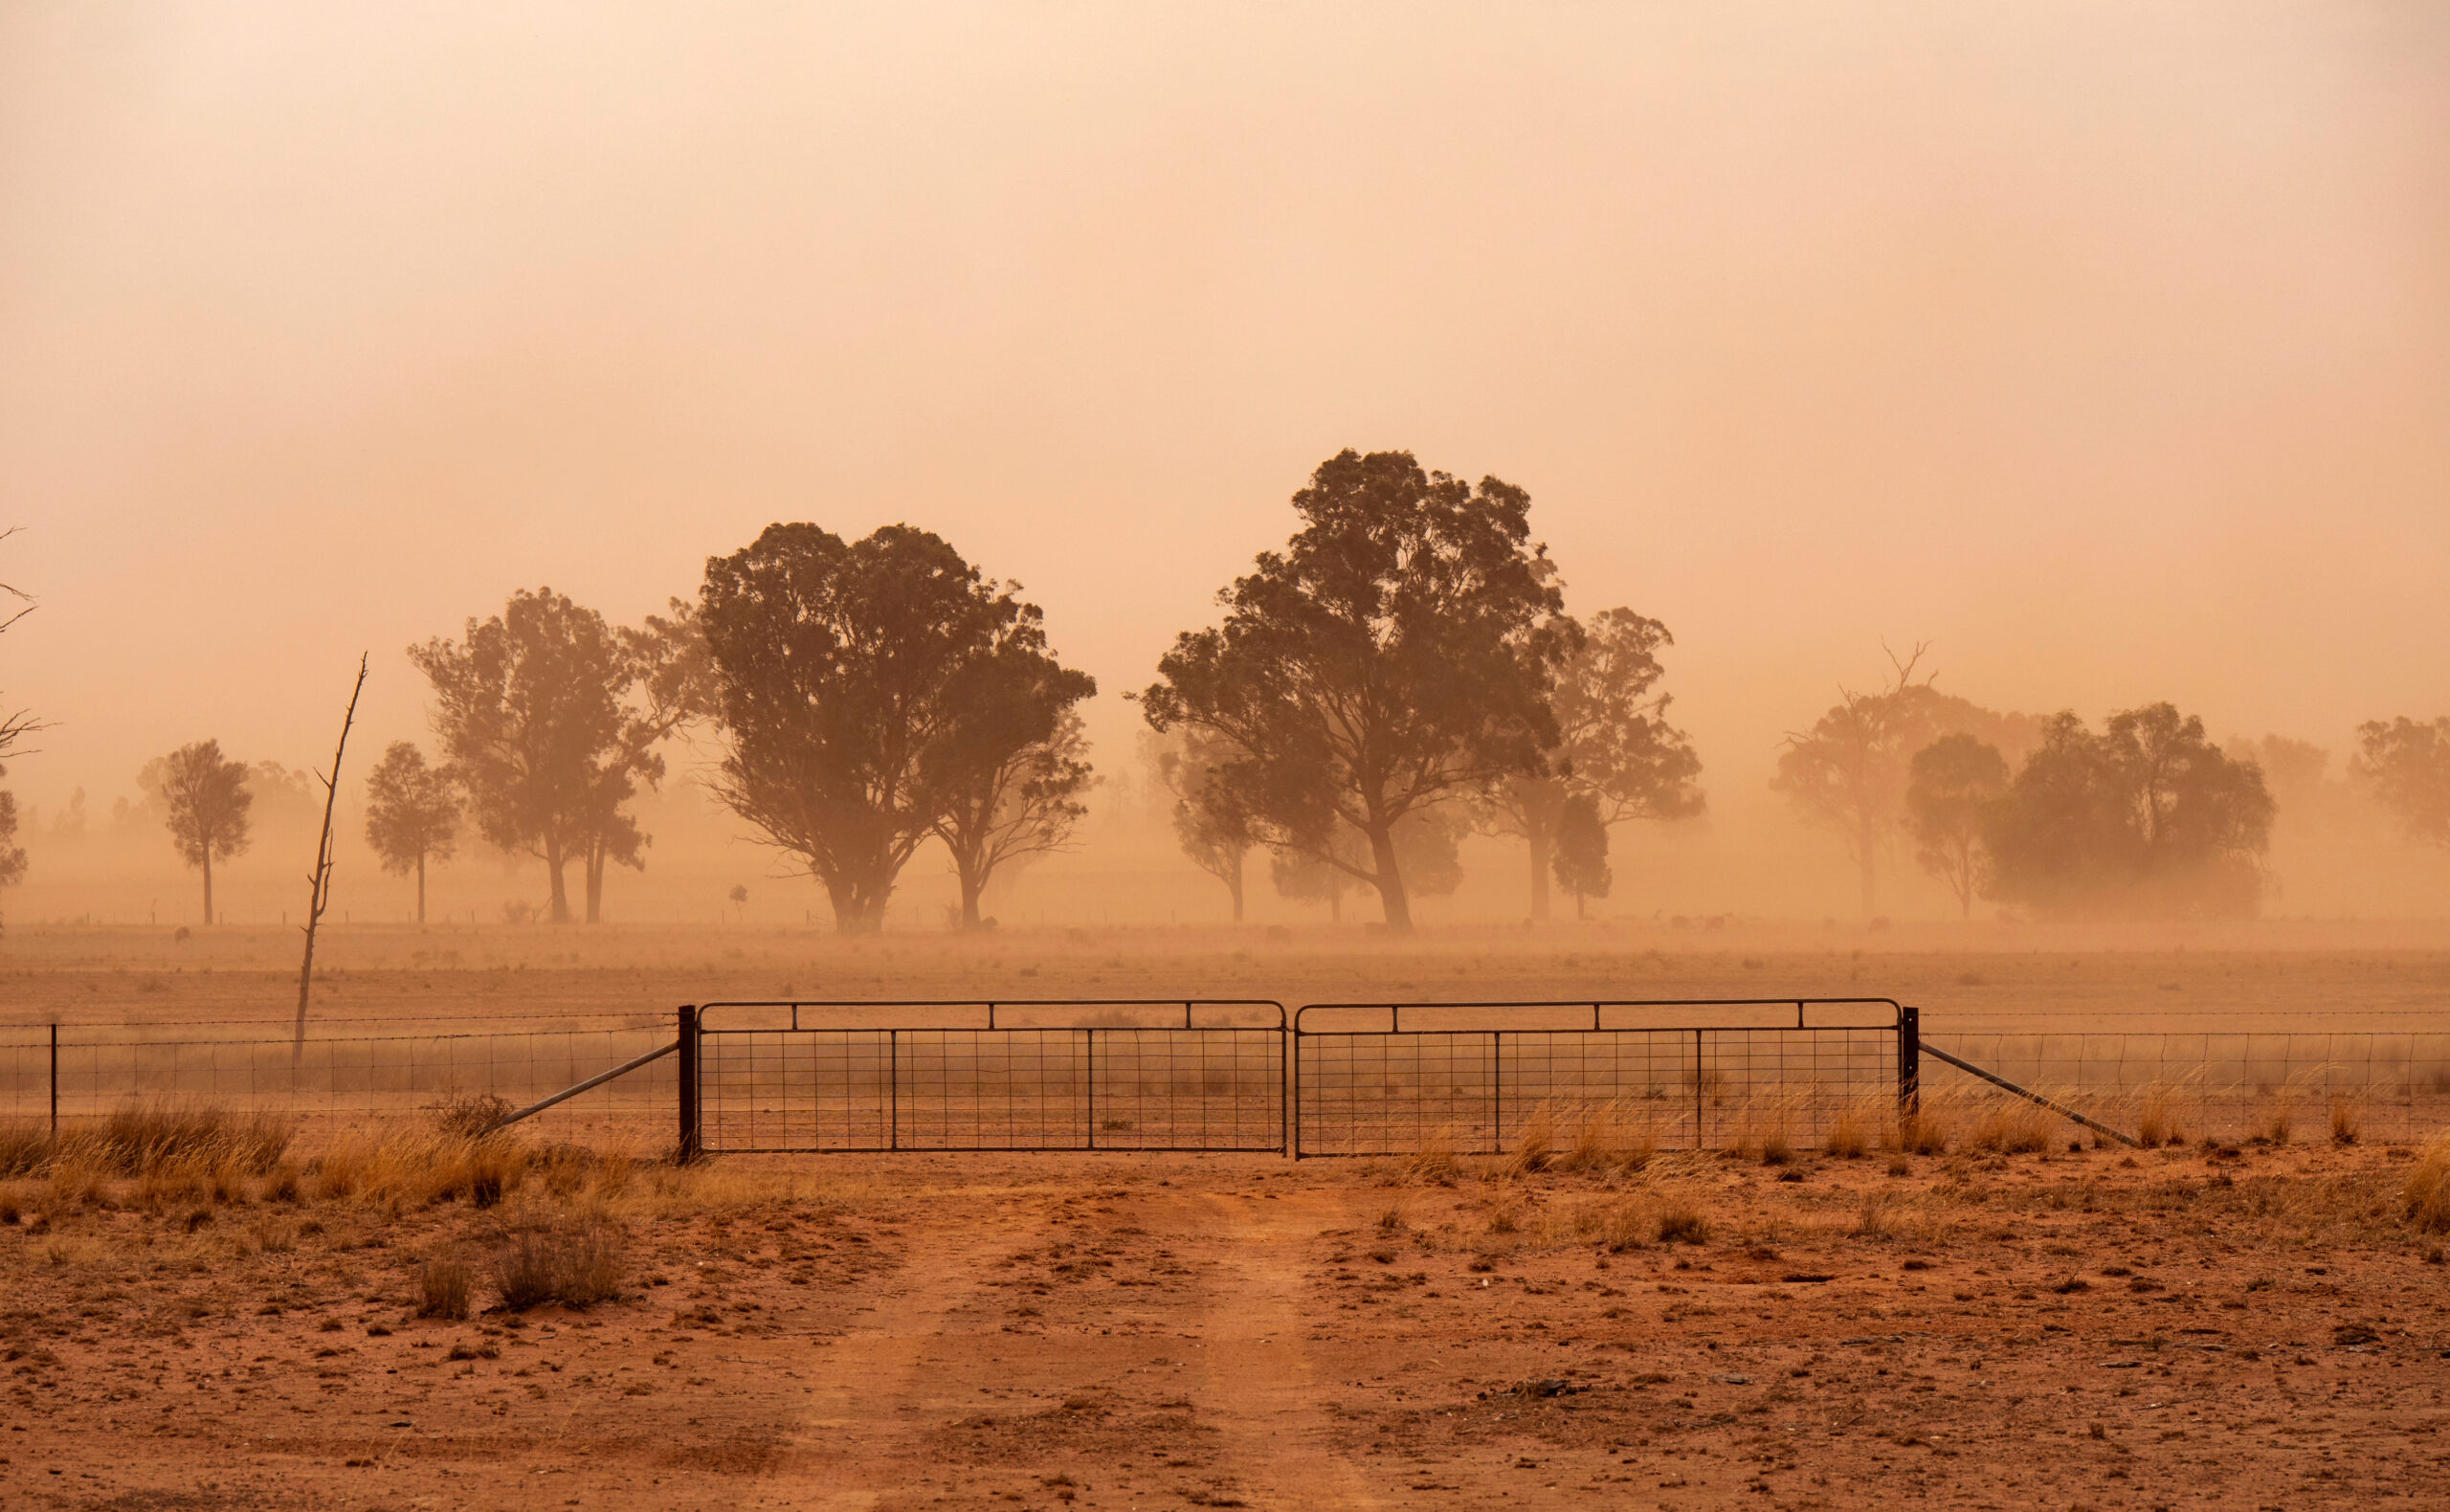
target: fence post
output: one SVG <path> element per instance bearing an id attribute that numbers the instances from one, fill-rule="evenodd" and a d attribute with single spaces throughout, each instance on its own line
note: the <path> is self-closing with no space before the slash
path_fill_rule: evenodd
<path id="1" fill-rule="evenodd" d="M 678 1024 L 679 1067 L 678 1079 L 679 1140 L 676 1156 L 680 1164 L 688 1164 L 700 1159 L 703 1151 L 701 1122 L 700 1092 L 700 1022 L 698 1007 L 692 1005 L 679 1007 Z"/>
<path id="2" fill-rule="evenodd" d="M 1918 1007 L 1904 1006 L 1899 1010 L 1897 1055 L 1898 1108 L 1901 1114 L 1911 1115 L 1919 1112 L 1919 1061 L 1920 1056 L 1919 1024 L 1920 1012 Z"/>
<path id="3" fill-rule="evenodd" d="M 1704 1127 L 1706 1092 L 1704 1068 L 1704 1030 L 1697 1028 L 1693 1031 L 1695 1049 L 1694 1077 L 1695 1098 L 1694 1106 L 1696 1125 L 1694 1148 L 1698 1151 L 1704 1148 Z"/>
<path id="4" fill-rule="evenodd" d="M 49 1043 L 49 1112 L 51 1139 L 56 1147 L 58 1136 L 58 1068 L 59 1026 L 56 1021 L 50 1025 Z"/>

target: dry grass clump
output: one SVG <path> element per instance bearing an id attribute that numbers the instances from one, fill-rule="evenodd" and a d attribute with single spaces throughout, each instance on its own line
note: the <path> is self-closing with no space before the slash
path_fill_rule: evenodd
<path id="1" fill-rule="evenodd" d="M 1681 1195 L 1664 1201 L 1656 1211 L 1655 1218 L 1657 1242 L 1663 1244 L 1681 1242 L 1699 1245 L 1707 1242 L 1712 1232 L 1709 1216 L 1694 1199 Z"/>
<path id="2" fill-rule="evenodd" d="M 1947 1111 L 1927 1096 L 1921 1107 L 1900 1114 L 1891 1127 L 1887 1147 L 1894 1152 L 1929 1156 L 1945 1154 L 1950 1141 L 1952 1122 Z"/>
<path id="3" fill-rule="evenodd" d="M 1859 1098 L 1842 1104 L 1832 1116 L 1823 1136 L 1823 1149 L 1829 1156 L 1844 1159 L 1860 1159 L 1871 1147 L 1874 1132 L 1896 1114 L 1883 1103 Z"/>
<path id="4" fill-rule="evenodd" d="M 1556 1124 L 1554 1109 L 1544 1101 L 1532 1110 L 1518 1135 L 1515 1150 L 1501 1168 L 1502 1174 L 1511 1178 L 1545 1170 L 1553 1156 L 1556 1143 Z"/>
<path id="5" fill-rule="evenodd" d="M 164 1099 L 125 1103 L 101 1120 L 74 1120 L 54 1139 L 47 1123 L 21 1120 L 0 1126 L 0 1178 L 72 1171 L 81 1172 L 65 1183 L 79 1188 L 104 1176 L 148 1178 L 171 1171 L 191 1182 L 204 1172 L 226 1190 L 236 1181 L 271 1170 L 284 1158 L 294 1136 L 289 1119 L 273 1113 L 239 1114 L 218 1105 Z"/>
<path id="6" fill-rule="evenodd" d="M 419 1266 L 416 1275 L 417 1293 L 414 1308 L 417 1317 L 460 1321 L 469 1317 L 472 1278 L 468 1267 L 456 1257 L 440 1256 L 426 1261 Z"/>
<path id="7" fill-rule="evenodd" d="M 2134 1095 L 2136 1139 L 2141 1147 L 2153 1148 L 2186 1144 L 2187 1138 L 2180 1109 L 2182 1088 L 2168 1082 L 2155 1080 L 2143 1086 Z"/>
<path id="8" fill-rule="evenodd" d="M 1454 1128 L 1450 1125 L 1433 1132 L 1423 1139 L 1420 1148 L 1396 1166 L 1395 1174 L 1398 1180 L 1429 1183 L 1450 1187 L 1460 1177 L 1463 1168 L 1457 1155 Z"/>
<path id="9" fill-rule="evenodd" d="M 2057 1128 L 2057 1116 L 2038 1104 L 2021 1099 L 1991 1098 L 1978 1104 L 1963 1143 L 1972 1149 L 2004 1154 L 2039 1153 L 2048 1150 Z"/>
<path id="10" fill-rule="evenodd" d="M 516 1312 L 553 1301 L 578 1309 L 617 1298 L 623 1256 L 623 1234 L 608 1215 L 598 1212 L 533 1214 L 511 1229 L 506 1246 L 493 1258 L 493 1277 L 503 1307 Z"/>
<path id="11" fill-rule="evenodd" d="M 1657 1153 L 1659 1141 L 1655 1125 L 1647 1118 L 1630 1117 L 1621 1099 L 1582 1107 L 1575 1116 L 1572 1140 L 1564 1152 L 1551 1159 L 1553 1168 L 1599 1174 L 1615 1171 L 1637 1171 L 1646 1167 Z"/>
<path id="12" fill-rule="evenodd" d="M 495 1206 L 521 1186 L 534 1158 L 528 1149 L 503 1137 L 475 1139 L 436 1132 L 401 1130 L 389 1133 L 342 1137 L 307 1169 L 317 1196 L 328 1200 L 354 1197 L 418 1207 L 461 1198 L 479 1208 Z"/>
<path id="13" fill-rule="evenodd" d="M 2273 1145 L 2284 1145 L 2289 1143 L 2293 1130 L 2293 1109 L 2287 1099 L 2276 1097 L 2262 1105 L 2253 1123 L 2250 1132 L 2251 1137 Z"/>
<path id="14" fill-rule="evenodd" d="M 2406 1179 L 2402 1194 L 2406 1219 L 2419 1233 L 2450 1233 L 2450 1132 L 2439 1136 L 2428 1145 Z"/>
<path id="15" fill-rule="evenodd" d="M 2351 1145 L 2357 1143 L 2361 1135 L 2363 1111 L 2361 1101 L 2350 1095 L 2334 1093 L 2329 1100 L 2329 1123 L 2331 1140 L 2335 1145 Z"/>

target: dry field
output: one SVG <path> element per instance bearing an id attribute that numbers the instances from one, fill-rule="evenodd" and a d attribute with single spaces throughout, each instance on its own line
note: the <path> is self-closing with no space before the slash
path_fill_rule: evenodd
<path id="1" fill-rule="evenodd" d="M 295 1124 L 234 1116 L 216 1127 L 75 1123 L 56 1152 L 27 1129 L 0 1162 L 0 1497 L 12 1505 L 84 1507 L 1851 1505 L 1898 1497 L 1988 1506 L 2266 1506 L 2450 1500 L 2450 1149 L 2302 1120 L 2284 1144 L 2204 1139 L 2128 1152 L 1950 1088 L 1922 1129 L 1869 1117 L 1840 1140 L 1702 1152 L 1654 1148 L 1635 1121 L 1555 1108 L 1488 1158 L 1426 1147 L 1375 1161 L 1141 1154 L 738 1157 L 676 1170 L 652 1135 L 615 1146 L 546 1116 L 506 1138 L 469 1142 L 433 1113 L 299 1140 Z M 2024 1025 L 2035 1012 L 2123 1027 L 2205 1018 L 2439 1025 L 2450 955 L 2403 941 L 2317 940 L 2284 950 L 2061 940 L 2055 950 L 1744 932 L 1487 931 L 1405 946 L 1194 933 L 843 944 L 806 935 L 343 932 L 318 1012 L 411 1026 L 477 1015 L 529 1026 L 722 997 L 1206 994 L 1283 999 L 1722 996 L 1873 991 L 1922 1003 L 1928 1028 Z M 178 943 L 149 932 L 11 933 L 0 972 L 12 1018 L 94 1024 L 266 1017 L 285 1008 L 274 933 Z"/>

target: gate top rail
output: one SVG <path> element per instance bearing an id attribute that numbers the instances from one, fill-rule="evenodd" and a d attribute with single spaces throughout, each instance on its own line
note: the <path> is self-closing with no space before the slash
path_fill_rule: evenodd
<path id="1" fill-rule="evenodd" d="M 1589 999 L 1412 1002 L 1338 1002 L 1306 1004 L 1293 1014 L 1291 1028 L 1295 1035 L 1324 1034 L 1483 1033 L 1499 1032 L 1555 1033 L 1588 1032 L 1581 1025 L 1490 1022 L 1469 1027 L 1406 1028 L 1406 1012 L 1487 1011 L 1500 1015 L 1530 1011 L 1589 1011 L 1588 1031 L 1726 1031 L 1793 1027 L 1799 1029 L 1899 1029 L 1904 1022 L 1906 1011 L 1898 1000 L 1886 997 L 1785 997 L 1751 998 Z M 1751 1009 L 1793 1009 L 1794 1025 L 1694 1023 L 1688 1020 L 1650 1025 L 1605 1022 L 1608 1011 Z M 1384 1029 L 1321 1029 L 1304 1027 L 1304 1018 L 1313 1012 L 1385 1013 Z M 1812 1010 L 1882 1009 L 1887 1012 L 1878 1022 L 1810 1022 Z"/>
<path id="2" fill-rule="evenodd" d="M 988 1031 L 1028 1029 L 1033 1030 L 1167 1028 L 1200 1029 L 1259 1028 L 1282 1031 L 1288 1023 L 1283 1004 L 1267 999 L 1218 999 L 1143 996 L 1111 998 L 868 999 L 812 999 L 729 1000 L 696 1005 L 702 1032 L 719 1034 L 757 1028 L 796 1032 L 814 1028 L 885 1029 L 981 1027 Z M 801 1011 L 877 1011 L 924 1009 L 985 1014 L 983 1026 L 914 1026 L 901 1019 L 863 1025 L 803 1025 Z M 1090 1012 L 1120 1009 L 1163 1010 L 1169 1014 L 1180 1011 L 1181 1024 L 998 1023 L 998 1011 L 1073 1009 Z M 718 1011 L 735 1011 L 786 1010 L 790 1014 L 789 1024 L 721 1026 L 707 1021 Z M 1235 1025 L 1198 1022 L 1201 1014 L 1236 1011 L 1273 1012 L 1274 1024 Z"/>

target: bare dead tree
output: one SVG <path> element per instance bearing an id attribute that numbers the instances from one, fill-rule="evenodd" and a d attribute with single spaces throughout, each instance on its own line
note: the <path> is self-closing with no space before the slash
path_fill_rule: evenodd
<path id="1" fill-rule="evenodd" d="M 25 739 L 50 726 L 26 710 L 0 713 L 0 757 L 32 753 L 19 749 Z M 32 595 L 9 583 L 0 581 L 0 633 L 4 633 L 38 606 Z M 0 544 L 17 535 L 22 527 L 11 526 L 0 531 Z"/>
<path id="2" fill-rule="evenodd" d="M 330 772 L 316 774 L 326 789 L 326 804 L 320 835 L 318 859 L 310 876 L 310 900 L 303 927 L 304 942 L 293 1045 L 293 1071 L 302 1057 L 303 1035 L 309 1004 L 317 928 L 329 901 L 334 844 L 334 814 L 341 764 L 368 668 L 367 655 L 362 653 L 361 663 L 345 716 Z"/>

